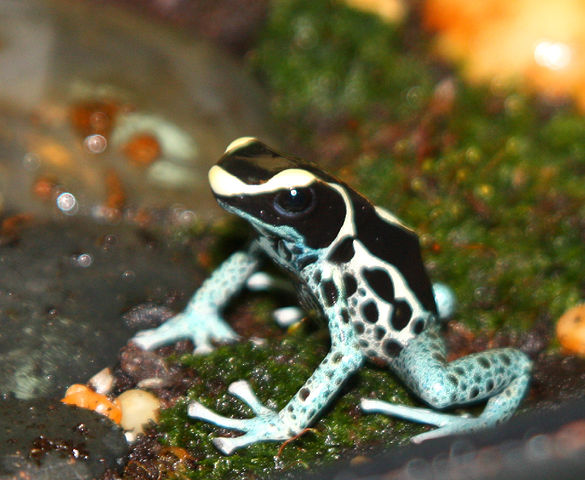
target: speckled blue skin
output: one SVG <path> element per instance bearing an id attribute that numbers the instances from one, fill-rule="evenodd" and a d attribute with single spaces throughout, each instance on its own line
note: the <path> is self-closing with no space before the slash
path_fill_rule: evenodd
<path id="1" fill-rule="evenodd" d="M 256 416 L 250 419 L 233 419 L 220 416 L 194 401 L 188 408 L 192 417 L 245 433 L 239 437 L 213 439 L 216 447 L 227 455 L 239 448 L 261 441 L 283 441 L 295 436 L 315 420 L 349 377 L 369 359 L 382 360 L 420 398 L 435 410 L 489 400 L 480 417 L 471 418 L 362 398 L 361 406 L 364 411 L 379 412 L 440 427 L 416 437 L 414 441 L 487 427 L 508 419 L 515 411 L 529 386 L 531 363 L 522 352 L 512 349 L 493 350 L 446 362 L 444 344 L 439 335 L 439 314 L 431 285 L 423 265 L 417 236 L 390 213 L 372 205 L 351 188 L 307 162 L 280 154 L 254 139 L 244 137 L 231 144 L 222 158 L 210 172 L 210 183 L 220 205 L 250 222 L 260 235 L 247 250 L 234 254 L 219 267 L 194 296 L 186 310 L 157 329 L 140 332 L 133 341 L 145 349 L 186 337 L 193 338 L 197 352 L 209 351 L 212 341 L 233 341 L 238 335 L 220 318 L 220 311 L 259 267 L 261 256 L 267 256 L 293 275 L 298 284 L 301 302 L 305 308 L 318 308 L 327 320 L 331 338 L 331 350 L 296 395 L 279 411 L 271 410 L 260 403 L 247 383 L 242 381 L 231 384 L 229 391 L 250 406 Z"/>

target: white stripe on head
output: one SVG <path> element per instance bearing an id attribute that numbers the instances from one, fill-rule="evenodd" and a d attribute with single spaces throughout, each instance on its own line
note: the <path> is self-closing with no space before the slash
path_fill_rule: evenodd
<path id="1" fill-rule="evenodd" d="M 300 169 L 287 169 L 277 174 L 265 183 L 254 185 L 247 184 L 242 181 L 219 166 L 215 165 L 209 170 L 209 183 L 214 193 L 221 196 L 254 195 L 272 192 L 282 189 L 300 188 L 305 187 L 316 181 L 316 176 L 308 171 Z"/>
<path id="2" fill-rule="evenodd" d="M 224 153 L 224 154 L 228 154 L 247 145 L 251 143 L 258 142 L 258 140 L 254 137 L 241 137 L 237 139 L 236 139 L 229 144 L 226 149 Z"/>

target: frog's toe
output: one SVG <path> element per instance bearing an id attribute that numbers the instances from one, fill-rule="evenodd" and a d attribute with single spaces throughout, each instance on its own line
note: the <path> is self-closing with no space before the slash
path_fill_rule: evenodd
<path id="1" fill-rule="evenodd" d="M 421 443 L 425 441 L 443 437 L 458 433 L 461 433 L 461 429 L 453 426 L 445 426 L 417 435 L 411 438 L 411 442 L 417 444 Z"/>
<path id="2" fill-rule="evenodd" d="M 248 405 L 256 415 L 252 418 L 244 419 L 236 419 L 223 416 L 216 413 L 196 401 L 189 404 L 188 415 L 193 418 L 212 423 L 223 428 L 233 429 L 245 433 L 237 437 L 219 437 L 212 440 L 215 446 L 222 452 L 227 455 L 231 454 L 234 450 L 262 441 L 280 441 L 289 439 L 297 433 L 286 424 L 274 410 L 268 408 L 261 403 L 252 390 L 248 382 L 242 380 L 232 383 L 228 389 L 230 393 Z"/>
<path id="3" fill-rule="evenodd" d="M 159 328 L 144 330 L 138 332 L 130 341 L 141 348 L 145 350 L 149 350 L 165 344 L 169 343 L 175 339 L 175 336 L 171 337 L 168 333 L 170 332 L 161 331 L 160 326 Z"/>
<path id="4" fill-rule="evenodd" d="M 467 414 L 456 415 L 439 412 L 431 409 L 413 407 L 389 403 L 384 401 L 368 399 L 361 399 L 361 408 L 366 412 L 377 412 L 415 422 L 437 426 L 439 428 L 417 435 L 410 440 L 415 443 L 420 443 L 426 440 L 437 438 L 454 434 L 470 432 L 486 428 L 494 423 L 491 418 L 479 417 L 474 417 Z"/>
<path id="5" fill-rule="evenodd" d="M 238 448 L 245 445 L 241 445 L 237 440 L 245 436 L 244 434 L 243 436 L 230 438 L 226 437 L 221 437 L 215 438 L 211 441 L 217 449 L 221 452 L 226 455 L 230 455 Z"/>
<path id="6" fill-rule="evenodd" d="M 188 408 L 188 414 L 190 417 L 209 422 L 224 428 L 233 429 L 242 431 L 245 426 L 245 420 L 239 419 L 234 419 L 220 415 L 209 409 L 197 401 L 193 401 Z"/>
<path id="7" fill-rule="evenodd" d="M 232 395 L 238 398 L 249 406 L 256 415 L 267 415 L 274 414 L 274 411 L 264 406 L 256 396 L 248 382 L 244 380 L 240 380 L 232 383 L 228 388 L 228 392 Z"/>
<path id="8" fill-rule="evenodd" d="M 157 328 L 138 332 L 131 341 L 140 347 L 146 350 L 174 342 L 180 339 L 191 339 L 195 347 L 194 354 L 205 354 L 215 349 L 212 342 L 223 343 L 230 343 L 236 341 L 239 337 L 215 312 L 197 313 L 189 312 L 179 314 L 168 320 Z"/>
<path id="9" fill-rule="evenodd" d="M 276 323 L 282 328 L 287 328 L 300 322 L 303 318 L 305 314 L 302 309 L 292 306 L 287 307 L 283 307 L 276 309 L 272 312 L 272 316 Z"/>
<path id="10" fill-rule="evenodd" d="M 362 410 L 366 412 L 371 412 L 382 413 L 388 415 L 419 423 L 434 425 L 440 427 L 452 426 L 455 424 L 459 425 L 475 420 L 464 414 L 460 416 L 442 413 L 431 409 L 395 404 L 379 400 L 363 398 L 360 404 Z"/>
<path id="11" fill-rule="evenodd" d="M 237 449 L 248 446 L 261 441 L 281 441 L 286 440 L 295 435 L 290 433 L 281 434 L 280 431 L 273 428 L 275 425 L 269 421 L 264 421 L 258 417 L 246 420 L 249 424 L 246 434 L 236 437 L 218 437 L 212 440 L 212 443 L 223 453 L 227 455 L 231 454 Z"/>

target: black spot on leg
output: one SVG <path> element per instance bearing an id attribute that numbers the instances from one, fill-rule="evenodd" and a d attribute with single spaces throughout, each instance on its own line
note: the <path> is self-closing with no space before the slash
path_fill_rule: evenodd
<path id="1" fill-rule="evenodd" d="M 377 323 L 379 314 L 376 304 L 373 300 L 368 300 L 370 301 L 364 302 L 360 308 L 362 316 L 367 322 L 372 323 Z"/>
<path id="2" fill-rule="evenodd" d="M 330 262 L 337 264 L 345 263 L 349 262 L 354 255 L 355 251 L 353 245 L 353 237 L 347 237 L 336 246 L 334 248 L 327 257 Z"/>
<path id="3" fill-rule="evenodd" d="M 484 357 L 480 357 L 478 360 L 479 365 L 485 369 L 489 369 L 491 365 L 489 360 Z"/>
<path id="4" fill-rule="evenodd" d="M 316 284 L 319 284 L 321 280 L 321 273 L 318 269 L 314 274 L 313 278 Z"/>
<path id="5" fill-rule="evenodd" d="M 488 379 L 486 383 L 486 391 L 488 392 L 492 390 L 493 390 L 494 386 L 494 381 L 492 379 Z"/>
<path id="6" fill-rule="evenodd" d="M 338 297 L 338 293 L 337 289 L 335 285 L 332 280 L 324 281 L 321 287 L 323 297 L 327 306 L 332 307 L 336 302 Z"/>
<path id="7" fill-rule="evenodd" d="M 299 397 L 300 397 L 302 401 L 304 401 L 308 398 L 310 394 L 310 390 L 308 388 L 304 387 L 299 392 Z"/>
<path id="8" fill-rule="evenodd" d="M 390 321 L 393 328 L 399 331 L 405 328 L 408 324 L 412 315 L 412 310 L 408 303 L 404 301 L 396 301 L 392 312 Z"/>
<path id="9" fill-rule="evenodd" d="M 345 293 L 347 297 L 349 297 L 355 293 L 357 289 L 357 282 L 354 276 L 350 274 L 347 273 L 343 275 L 343 281 Z"/>
<path id="10" fill-rule="evenodd" d="M 377 326 L 374 331 L 374 335 L 377 340 L 381 340 L 386 334 L 386 329 L 382 327 L 378 326 Z"/>
<path id="11" fill-rule="evenodd" d="M 299 270 L 303 270 L 305 268 L 309 265 L 317 261 L 318 257 L 315 255 L 307 255 L 303 257 L 298 261 L 298 266 Z"/>
<path id="12" fill-rule="evenodd" d="M 376 268 L 374 269 L 363 269 L 362 272 L 366 281 L 374 292 L 381 298 L 390 303 L 394 301 L 394 285 L 388 273 L 382 269 Z"/>
<path id="13" fill-rule="evenodd" d="M 476 398 L 479 394 L 479 389 L 477 387 L 473 387 L 470 392 L 469 397 L 471 399 Z"/>
<path id="14" fill-rule="evenodd" d="M 444 355 L 438 352 L 436 352 L 432 354 L 432 358 L 438 362 L 440 363 L 444 363 L 445 359 Z"/>
<path id="15" fill-rule="evenodd" d="M 504 364 L 504 365 L 509 366 L 511 365 L 511 360 L 507 353 L 505 353 L 501 355 L 501 359 Z"/>
<path id="16" fill-rule="evenodd" d="M 417 319 L 414 323 L 412 329 L 412 330 L 415 335 L 419 335 L 424 329 L 424 320 L 422 319 Z"/>
<path id="17" fill-rule="evenodd" d="M 348 313 L 347 309 L 342 309 L 340 313 L 341 317 L 343 323 L 349 323 L 350 319 L 349 313 Z"/>
<path id="18" fill-rule="evenodd" d="M 401 352 L 403 348 L 401 344 L 394 340 L 388 340 L 383 343 L 383 348 L 385 353 L 390 357 L 397 357 Z"/>
<path id="19" fill-rule="evenodd" d="M 365 329 L 364 324 L 361 322 L 356 322 L 354 325 L 355 331 L 360 335 L 364 333 Z"/>
<path id="20" fill-rule="evenodd" d="M 456 387 L 459 383 L 459 381 L 457 377 L 453 375 L 448 375 L 447 378 L 452 385 Z"/>

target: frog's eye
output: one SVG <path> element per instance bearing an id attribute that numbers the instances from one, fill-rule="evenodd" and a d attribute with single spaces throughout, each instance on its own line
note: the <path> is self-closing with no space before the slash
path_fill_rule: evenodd
<path id="1" fill-rule="evenodd" d="M 291 189 L 279 192 L 274 199 L 274 205 L 276 210 L 281 214 L 289 216 L 294 216 L 307 213 L 314 207 L 315 201 L 315 196 L 311 188 L 291 188 Z"/>

